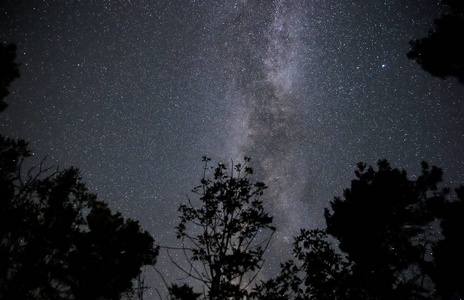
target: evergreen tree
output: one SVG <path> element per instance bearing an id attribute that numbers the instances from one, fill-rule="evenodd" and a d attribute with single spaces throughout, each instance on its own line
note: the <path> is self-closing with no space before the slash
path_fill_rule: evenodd
<path id="1" fill-rule="evenodd" d="M 433 75 L 444 79 L 450 76 L 455 76 L 462 84 L 464 81 L 464 5 L 462 0 L 442 0 L 443 4 L 448 5 L 449 11 L 445 14 L 435 20 L 434 28 L 430 30 L 428 36 L 424 38 L 415 40 L 410 42 L 411 49 L 407 55 L 409 58 L 414 60 L 426 71 Z"/>
<path id="2" fill-rule="evenodd" d="M 464 187 L 457 189 L 457 199 L 452 201 L 447 188 L 439 189 L 443 174 L 441 168 L 431 167 L 423 161 L 421 175 L 415 180 L 409 179 L 405 171 L 393 167 L 385 160 L 380 160 L 376 169 L 362 163 L 358 164 L 355 178 L 348 189 L 344 190 L 343 197 L 336 197 L 331 203 L 331 209 L 326 209 L 325 214 L 327 230 L 302 230 L 295 239 L 293 252 L 294 258 L 282 264 L 280 274 L 276 277 L 258 284 L 251 295 L 256 299 L 278 300 L 289 299 L 437 299 L 452 300 L 461 299 L 464 295 L 464 276 L 462 272 L 464 265 Z"/>

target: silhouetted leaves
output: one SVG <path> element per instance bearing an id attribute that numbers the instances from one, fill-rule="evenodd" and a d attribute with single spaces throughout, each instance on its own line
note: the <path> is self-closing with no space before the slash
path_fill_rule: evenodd
<path id="1" fill-rule="evenodd" d="M 71 168 L 60 171 L 38 167 L 27 172 L 22 170 L 23 160 L 30 154 L 24 141 L 17 141 L 0 137 L 0 186 L 2 190 L 0 202 L 0 279 L 0 298 L 5 299 L 119 299 L 122 293 L 130 291 L 132 287 L 132 280 L 139 275 L 141 266 L 154 264 L 158 251 L 153 245 L 153 238 L 146 232 L 141 230 L 138 222 L 123 218 L 119 213 L 113 214 L 105 203 L 97 200 L 95 195 L 88 192 L 85 184 L 80 181 L 79 170 Z"/>
<path id="2" fill-rule="evenodd" d="M 440 240 L 433 248 L 433 255 L 435 259 L 435 267 L 432 276 L 439 295 L 444 299 L 462 299 L 464 296 L 464 207 L 464 187 L 461 187 L 456 190 L 458 197 L 455 201 L 449 201 L 445 202 L 440 212 L 441 226 L 444 239 Z"/>
<path id="3" fill-rule="evenodd" d="M 430 169 L 426 163 L 422 164 L 422 174 L 416 181 L 408 179 L 405 171 L 391 168 L 388 162 L 384 160 L 378 162 L 378 171 L 371 167 L 359 166 L 356 172 L 356 179 L 352 181 L 351 188 L 344 191 L 344 199 L 337 197 L 331 204 L 332 212 L 326 209 L 327 232 L 339 240 L 340 249 L 348 254 L 350 260 L 354 263 L 351 276 L 355 278 L 361 288 L 370 295 L 384 299 L 401 298 L 409 299 L 415 295 L 421 295 L 429 293 L 430 283 L 427 273 L 427 262 L 423 259 L 431 250 L 429 242 L 433 239 L 434 230 L 429 228 L 435 217 L 427 207 L 427 198 L 432 197 L 439 197 L 443 202 L 443 195 L 436 193 L 437 185 L 441 180 L 442 174 L 441 170 L 437 168 Z"/>
<path id="4" fill-rule="evenodd" d="M 349 274 L 349 270 L 350 264 L 339 254 L 334 249 L 324 230 L 308 230 L 302 229 L 299 234 L 294 240 L 294 246 L 293 255 L 297 261 L 290 260 L 281 265 L 281 272 L 277 277 L 265 282 L 262 282 L 256 286 L 252 294 L 255 299 L 293 299 L 297 300 L 310 299 L 337 299 L 341 295 L 348 295 L 348 288 L 346 279 Z"/>
<path id="5" fill-rule="evenodd" d="M 230 171 L 224 164 L 219 164 L 213 170 L 208 164 L 209 158 L 203 156 L 204 166 L 204 173 L 199 185 L 192 190 L 199 198 L 197 203 L 188 198 L 188 203 L 180 205 L 180 222 L 176 229 L 178 238 L 182 240 L 183 252 L 188 262 L 188 267 L 183 267 L 176 264 L 189 278 L 198 280 L 205 288 L 207 293 L 203 295 L 209 299 L 243 299 L 248 293 L 246 288 L 253 280 L 263 263 L 263 256 L 272 234 L 275 229 L 272 225 L 272 218 L 265 212 L 261 198 L 266 187 L 262 182 L 254 182 L 248 177 L 253 173 L 253 169 L 247 165 L 249 158 L 245 158 L 244 164 L 235 164 Z M 213 179 L 209 179 L 207 175 L 212 170 Z"/>
<path id="6" fill-rule="evenodd" d="M 16 54 L 16 44 L 11 44 L 5 45 L 0 43 L 0 112 L 4 110 L 8 106 L 4 99 L 10 93 L 8 88 L 13 80 L 20 77 L 18 66 L 15 62 Z"/>
<path id="7" fill-rule="evenodd" d="M 181 286 L 174 284 L 169 287 L 170 300 L 194 300 L 199 298 L 202 294 L 200 293 L 196 293 L 194 292 L 192 287 L 191 287 L 186 284 L 181 285 Z"/>
<path id="8" fill-rule="evenodd" d="M 409 179 L 405 171 L 391 167 L 387 160 L 380 160 L 376 169 L 363 163 L 359 163 L 355 172 L 356 177 L 351 183 L 351 187 L 345 190 L 342 197 L 336 197 L 331 203 L 331 210 L 325 210 L 327 230 L 301 230 L 300 235 L 295 237 L 293 255 L 295 259 L 284 263 L 278 276 L 257 285 L 251 295 L 255 299 L 351 299 L 461 299 L 464 294 L 464 276 L 462 272 L 464 265 L 464 187 L 456 189 L 458 200 L 448 201 L 449 189 L 439 189 L 443 174 L 441 169 L 422 163 L 422 174 L 415 180 Z M 337 240 L 331 240 L 331 236 Z"/>
<path id="9" fill-rule="evenodd" d="M 408 58 L 415 60 L 421 65 L 423 69 L 433 75 L 443 79 L 449 76 L 457 77 L 462 84 L 464 81 L 464 11 L 462 1 L 456 0 L 442 1 L 450 6 L 450 12 L 435 20 L 435 25 L 433 29 L 429 31 L 428 37 L 410 42 L 411 46 L 411 50 L 408 54 Z"/>

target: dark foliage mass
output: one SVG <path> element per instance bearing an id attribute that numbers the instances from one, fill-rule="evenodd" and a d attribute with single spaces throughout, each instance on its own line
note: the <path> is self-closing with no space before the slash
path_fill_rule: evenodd
<path id="1" fill-rule="evenodd" d="M 59 171 L 41 166 L 26 172 L 23 168 L 25 160 L 30 154 L 24 141 L 0 137 L 0 299 L 119 299 L 123 293 L 131 292 L 133 279 L 140 273 L 141 266 L 154 264 L 157 253 L 151 235 L 141 229 L 138 222 L 124 218 L 118 213 L 112 213 L 106 204 L 97 200 L 96 196 L 88 192 L 84 183 L 80 182 L 79 170 L 72 168 Z"/>
<path id="2" fill-rule="evenodd" d="M 428 226 L 434 219 L 433 213 L 428 209 L 427 203 L 443 196 L 439 194 L 434 194 L 441 179 L 441 170 L 435 168 L 429 169 L 427 165 L 423 164 L 422 174 L 415 182 L 407 179 L 406 172 L 391 168 L 387 161 L 380 161 L 376 172 L 372 167 L 366 168 L 365 164 L 359 164 L 356 173 L 357 179 L 352 181 L 351 188 L 344 191 L 344 199 L 336 198 L 331 204 L 333 212 L 326 210 L 327 232 L 340 240 L 340 249 L 346 253 L 356 263 L 353 269 L 353 274 L 363 279 L 362 287 L 369 295 L 376 295 L 388 298 L 398 298 L 400 294 L 408 299 L 415 294 L 419 295 L 424 291 L 427 280 L 422 277 L 426 274 L 426 262 L 424 258 L 430 250 L 429 244 L 433 235 Z"/>
<path id="3" fill-rule="evenodd" d="M 270 300 L 278 300 L 293 299 L 297 300 L 312 299 L 338 299 L 342 295 L 346 300 L 346 292 L 351 282 L 348 282 L 349 269 L 350 264 L 344 260 L 342 255 L 338 254 L 335 250 L 325 231 L 319 229 L 311 230 L 301 229 L 300 233 L 294 240 L 293 256 L 297 261 L 291 260 L 287 261 L 281 265 L 281 271 L 279 275 L 272 279 L 257 285 L 252 293 L 253 299 Z"/>
<path id="4" fill-rule="evenodd" d="M 196 293 L 194 292 L 192 287 L 184 283 L 184 284 L 180 285 L 180 286 L 176 284 L 172 284 L 168 289 L 170 297 L 170 300 L 184 300 L 189 299 L 194 300 L 199 298 L 202 294 L 203 293 Z"/>
<path id="5" fill-rule="evenodd" d="M 9 95 L 9 87 L 12 81 L 20 77 L 18 66 L 15 62 L 16 54 L 16 45 L 14 44 L 5 45 L 0 43 L 0 112 L 4 110 L 7 106 L 7 104 L 4 100 L 5 97 Z"/>
<path id="6" fill-rule="evenodd" d="M 300 235 L 295 238 L 293 254 L 297 262 L 291 260 L 284 263 L 278 276 L 257 286 L 253 295 L 258 299 L 461 299 L 464 295 L 463 290 L 464 276 L 461 271 L 464 266 L 464 217 L 463 188 L 456 189 L 458 199 L 450 200 L 449 190 L 437 188 L 442 179 L 442 170 L 422 162 L 422 174 L 415 180 L 408 179 L 406 172 L 392 167 L 385 159 L 378 163 L 378 170 L 360 163 L 355 173 L 356 177 L 351 184 L 351 188 L 345 190 L 342 197 L 336 197 L 331 203 L 331 210 L 327 209 L 325 213 L 327 224 L 327 230 L 301 230 Z"/>
<path id="7" fill-rule="evenodd" d="M 464 298 L 464 255 L 464 187 L 460 187 L 456 191 L 458 198 L 454 201 L 447 201 L 438 208 L 440 222 L 444 239 L 440 240 L 433 248 L 433 255 L 435 258 L 435 267 L 431 276 L 436 286 L 439 295 L 446 299 L 460 299 Z"/>
<path id="8" fill-rule="evenodd" d="M 282 264 L 280 275 L 254 285 L 254 280 L 263 265 L 263 255 L 274 230 L 272 219 L 265 211 L 261 198 L 266 187 L 263 183 L 251 180 L 252 168 L 238 163 L 230 172 L 223 163 L 212 169 L 208 164 L 209 159 L 204 158 L 204 175 L 199 186 L 192 190 L 199 199 L 180 206 L 180 222 L 176 229 L 188 265 L 174 263 L 191 279 L 199 281 L 204 289 L 198 293 L 187 284 L 169 286 L 171 299 L 368 299 L 458 299 L 464 296 L 464 256 L 464 188 L 456 189 L 456 200 L 450 200 L 450 189 L 438 189 L 442 179 L 442 170 L 422 162 L 422 173 L 416 180 L 409 179 L 405 171 L 391 167 L 386 160 L 379 161 L 377 169 L 360 163 L 355 172 L 356 177 L 340 197 L 335 198 L 325 213 L 328 229 L 302 230 L 294 239 L 293 259 Z M 141 265 L 154 265 L 157 254 L 152 237 L 141 229 L 137 222 L 112 213 L 105 203 L 97 200 L 80 181 L 79 170 L 72 168 L 61 171 L 41 166 L 25 171 L 23 166 L 30 154 L 25 141 L 0 137 L 0 298 L 5 299 L 118 299 L 124 294 L 134 293 L 133 281 L 140 273 Z M 211 180 L 207 175 L 209 170 L 213 171 Z"/>
<path id="9" fill-rule="evenodd" d="M 427 276 L 427 268 L 429 264 L 425 258 L 431 251 L 430 245 L 434 242 L 434 230 L 431 224 L 435 217 L 428 207 L 429 202 L 442 201 L 443 195 L 437 192 L 437 185 L 441 180 L 441 170 L 436 168 L 430 169 L 424 162 L 421 176 L 416 181 L 408 180 L 406 172 L 391 168 L 387 161 L 380 161 L 376 171 L 372 167 L 366 168 L 365 164 L 359 164 L 356 173 L 357 178 L 352 181 L 351 188 L 344 191 L 344 199 L 336 198 L 331 204 L 333 212 L 326 210 L 327 232 L 339 240 L 340 249 L 345 252 L 353 263 L 352 273 L 359 285 L 366 294 L 385 299 L 399 298 L 404 299 L 410 299 L 428 293 L 429 280 Z"/>
<path id="10" fill-rule="evenodd" d="M 450 9 L 448 13 L 435 20 L 435 25 L 433 29 L 429 31 L 428 37 L 411 41 L 411 49 L 408 55 L 409 58 L 417 61 L 422 67 L 426 71 L 433 75 L 444 79 L 450 76 L 457 77 L 462 84 L 464 81 L 464 6 L 462 1 L 456 0 L 444 0 L 443 3 L 448 5 Z"/>

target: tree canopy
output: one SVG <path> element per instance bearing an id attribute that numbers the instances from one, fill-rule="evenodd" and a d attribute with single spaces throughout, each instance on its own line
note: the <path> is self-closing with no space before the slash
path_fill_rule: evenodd
<path id="1" fill-rule="evenodd" d="M 449 6 L 449 12 L 436 19 L 434 23 L 434 28 L 430 30 L 427 37 L 410 41 L 411 49 L 406 56 L 411 59 L 415 60 L 424 70 L 437 77 L 444 79 L 450 76 L 456 77 L 462 84 L 464 81 L 464 6 L 460 0 L 444 0 L 443 3 Z"/>
<path id="2" fill-rule="evenodd" d="M 20 77 L 19 70 L 19 65 L 15 62 L 16 54 L 16 44 L 11 44 L 5 45 L 0 43 L 0 112 L 6 110 L 7 104 L 3 99 L 10 94 L 9 88 L 10 85 L 15 79 Z"/>
<path id="3" fill-rule="evenodd" d="M 325 216 L 327 224 L 327 230 L 302 230 L 295 239 L 293 253 L 295 260 L 289 260 L 281 265 L 281 273 L 273 279 L 259 283 L 252 295 L 257 299 L 433 299 L 459 299 L 463 297 L 464 277 L 461 270 L 464 266 L 464 206 L 463 201 L 464 191 L 462 187 L 456 190 L 457 199 L 450 199 L 449 188 L 439 189 L 439 185 L 442 180 L 442 170 L 422 162 L 422 173 L 415 181 L 408 178 L 406 171 L 391 167 L 387 160 L 380 160 L 376 169 L 361 162 L 355 172 L 356 178 L 351 183 L 351 187 L 345 190 L 342 197 L 336 197 L 331 203 L 331 209 L 326 209 Z"/>
<path id="4" fill-rule="evenodd" d="M 89 193 L 85 185 L 80 179 L 79 171 L 74 168 L 59 170 L 43 167 L 43 164 L 27 171 L 23 170 L 24 161 L 30 154 L 25 141 L 0 137 L 0 284 L 0 298 L 5 299 L 119 299 L 123 293 L 131 292 L 133 279 L 140 274 L 140 268 L 144 265 L 154 265 L 158 250 L 153 244 L 153 239 L 149 233 L 141 229 L 137 221 L 123 218 L 120 213 L 112 213 L 106 203 L 97 200 L 96 195 Z"/>
<path id="5" fill-rule="evenodd" d="M 180 223 L 176 228 L 177 238 L 181 240 L 183 246 L 182 250 L 188 263 L 186 267 L 176 264 L 190 279 L 196 280 L 204 287 L 204 292 L 196 295 L 208 299 L 243 299 L 248 296 L 248 292 L 264 261 L 263 256 L 275 229 L 272 225 L 273 218 L 264 210 L 262 197 L 266 187 L 264 183 L 253 181 L 249 176 L 253 174 L 253 170 L 248 164 L 250 158 L 245 158 L 244 164 L 235 164 L 230 171 L 225 164 L 219 164 L 214 169 L 208 165 L 209 158 L 203 157 L 204 173 L 199 185 L 191 191 L 197 196 L 198 201 L 194 201 L 188 198 L 187 204 L 179 205 Z M 183 287 L 173 286 L 170 290 L 175 299 L 192 299 L 193 291 L 184 285 Z M 212 179 L 209 172 L 213 170 Z"/>
<path id="6" fill-rule="evenodd" d="M 416 180 L 408 179 L 406 172 L 392 167 L 385 159 L 378 162 L 378 170 L 360 163 L 355 173 L 357 178 L 352 181 L 351 188 L 344 191 L 344 199 L 337 197 L 331 203 L 332 211 L 326 209 L 327 232 L 338 239 L 341 250 L 345 252 L 353 263 L 352 276 L 356 277 L 360 287 L 369 295 L 384 299 L 401 298 L 407 299 L 428 293 L 429 279 L 427 275 L 428 262 L 425 258 L 431 250 L 430 246 L 434 239 L 435 229 L 431 229 L 431 223 L 435 217 L 428 204 L 435 201 L 443 201 L 443 195 L 437 191 L 437 185 L 442 179 L 442 171 L 437 168 L 431 168 L 424 162 L 422 166 L 422 175 Z"/>

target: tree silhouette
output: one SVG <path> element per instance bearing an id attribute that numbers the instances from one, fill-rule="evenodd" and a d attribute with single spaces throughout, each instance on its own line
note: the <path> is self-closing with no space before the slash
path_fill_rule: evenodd
<path id="1" fill-rule="evenodd" d="M 294 238 L 294 244 L 293 255 L 296 260 L 289 260 L 282 264 L 280 274 L 274 278 L 257 285 L 251 295 L 253 299 L 266 300 L 282 300 L 286 299 L 305 300 L 319 300 L 339 299 L 340 295 L 344 295 L 344 299 L 351 299 L 347 297 L 349 289 L 348 278 L 350 265 L 344 257 L 335 251 L 325 231 L 319 229 L 311 230 L 301 229 L 300 234 Z M 358 299 L 359 293 L 353 299 Z"/>
<path id="2" fill-rule="evenodd" d="M 419 65 L 426 71 L 437 77 L 444 79 L 450 76 L 457 77 L 462 84 L 464 81 L 464 6 L 460 0 L 444 0 L 443 3 L 449 5 L 450 12 L 435 20 L 435 28 L 429 31 L 428 37 L 411 41 L 411 49 L 407 56 L 411 59 L 416 60 Z"/>
<path id="3" fill-rule="evenodd" d="M 180 223 L 176 228 L 177 236 L 182 242 L 182 250 L 188 263 L 185 267 L 175 262 L 178 267 L 186 274 L 188 278 L 197 280 L 203 287 L 203 299 L 244 299 L 248 294 L 247 288 L 252 284 L 264 261 L 263 256 L 275 229 L 272 225 L 272 218 L 265 212 L 261 198 L 266 187 L 263 182 L 254 182 L 249 177 L 253 172 L 252 168 L 248 166 L 249 158 L 245 158 L 245 164 L 237 164 L 229 172 L 224 164 L 219 164 L 214 170 L 213 179 L 207 178 L 208 171 L 214 169 L 208 165 L 209 158 L 203 157 L 204 171 L 201 184 L 192 190 L 199 198 L 199 206 L 189 198 L 187 204 L 180 205 Z M 184 299 L 177 294 L 175 299 Z M 183 291 L 187 291 L 188 287 L 184 286 Z"/>
<path id="4" fill-rule="evenodd" d="M 146 232 L 141 230 L 138 222 L 123 218 L 119 213 L 113 214 L 105 203 L 97 200 L 96 196 L 88 192 L 84 183 L 80 182 L 79 171 L 73 167 L 61 171 L 43 167 L 43 163 L 27 171 L 23 170 L 25 160 L 30 154 L 25 141 L 0 137 L 0 299 L 119 299 L 123 293 L 132 290 L 132 281 L 140 272 L 141 265 L 154 265 L 158 250 L 153 246 L 153 238 Z"/>
<path id="5" fill-rule="evenodd" d="M 438 186 L 442 180 L 442 170 L 422 162 L 422 174 L 415 180 L 409 179 L 405 171 L 394 168 L 385 160 L 380 160 L 376 169 L 360 162 L 355 172 L 356 178 L 351 183 L 351 187 L 345 190 L 342 197 L 336 197 L 331 203 L 331 209 L 326 209 L 325 213 L 327 230 L 301 230 L 300 235 L 295 237 L 293 255 L 296 260 L 290 260 L 281 265 L 280 275 L 257 285 L 251 296 L 257 299 L 298 299 L 461 299 L 464 295 L 464 276 L 462 272 L 464 265 L 464 187 L 456 190 L 458 199 L 453 201 L 449 200 L 449 190 L 445 188 L 440 190 Z"/>
<path id="6" fill-rule="evenodd" d="M 176 284 L 172 284 L 169 288 L 169 292 L 170 298 L 172 300 L 195 300 L 199 298 L 202 294 L 200 293 L 194 293 L 193 288 L 184 283 L 184 284 L 180 286 Z"/>
<path id="7" fill-rule="evenodd" d="M 16 54 L 16 44 L 10 44 L 6 45 L 0 44 L 0 112 L 5 110 L 7 104 L 3 99 L 10 94 L 8 89 L 10 85 L 13 80 L 20 77 L 18 66 L 15 62 Z"/>
<path id="8" fill-rule="evenodd" d="M 464 187 L 459 187 L 456 191 L 458 198 L 454 201 L 446 201 L 438 208 L 443 237 L 433 248 L 433 255 L 435 259 L 432 276 L 438 293 L 443 299 L 463 299 L 464 297 L 464 204 Z"/>
<path id="9" fill-rule="evenodd" d="M 361 163 L 355 173 L 357 178 L 351 182 L 351 189 L 346 189 L 343 194 L 344 199 L 337 197 L 331 203 L 332 212 L 326 209 L 325 215 L 327 224 L 327 232 L 339 240 L 340 249 L 346 253 L 354 264 L 352 268 L 352 275 L 367 294 L 379 299 L 407 299 L 423 297 L 431 293 L 430 288 L 430 279 L 427 271 L 429 266 L 426 257 L 431 251 L 431 245 L 436 239 L 437 229 L 431 229 L 431 223 L 434 219 L 434 214 L 427 203 L 444 201 L 443 194 L 438 191 L 437 185 L 442 179 L 442 170 L 435 167 L 430 169 L 426 163 L 422 163 L 422 175 L 416 180 L 409 180 L 405 171 L 391 168 L 386 159 L 378 162 L 378 171 Z"/>

